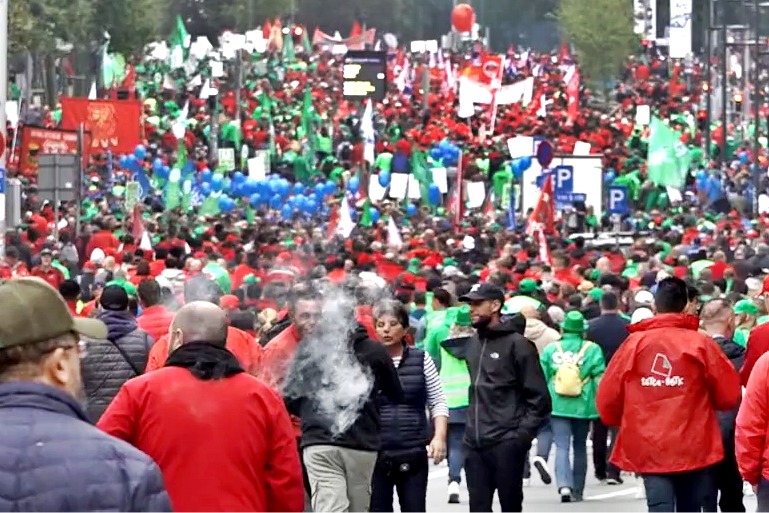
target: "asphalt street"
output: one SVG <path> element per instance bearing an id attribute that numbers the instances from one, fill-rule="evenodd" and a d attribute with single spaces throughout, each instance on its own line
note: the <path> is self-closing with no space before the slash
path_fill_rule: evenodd
<path id="1" fill-rule="evenodd" d="M 635 512 L 647 511 L 645 499 L 637 498 L 638 482 L 632 475 L 622 476 L 625 482 L 621 485 L 606 485 L 595 479 L 592 462 L 592 454 L 589 454 L 589 464 L 584 502 L 562 504 L 554 482 L 550 486 L 542 483 L 537 472 L 532 469 L 532 478 L 529 485 L 524 490 L 524 501 L 523 510 L 527 512 L 549 511 L 580 512 L 618 511 Z M 427 497 L 427 511 L 468 512 L 468 492 L 463 482 L 461 487 L 460 504 L 448 504 L 446 492 L 448 469 L 444 463 L 431 469 Z M 756 502 L 754 497 L 746 497 L 744 503 L 748 511 L 756 511 Z M 551 454 L 549 465 L 554 481 L 554 454 Z M 495 510 L 499 512 L 499 503 L 495 501 Z M 398 511 L 396 498 L 395 511 Z"/>

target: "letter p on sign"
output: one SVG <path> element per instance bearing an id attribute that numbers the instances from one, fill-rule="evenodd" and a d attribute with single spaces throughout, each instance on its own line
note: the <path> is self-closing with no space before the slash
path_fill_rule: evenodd
<path id="1" fill-rule="evenodd" d="M 608 204 L 607 211 L 613 215 L 622 215 L 628 213 L 627 190 L 625 186 L 611 186 L 608 190 Z"/>

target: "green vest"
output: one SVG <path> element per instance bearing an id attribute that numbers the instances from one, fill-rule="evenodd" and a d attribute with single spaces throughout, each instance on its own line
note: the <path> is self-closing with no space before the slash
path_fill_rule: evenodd
<path id="1" fill-rule="evenodd" d="M 448 407 L 450 409 L 455 409 L 469 406 L 469 388 L 471 384 L 470 376 L 466 362 L 453 356 L 440 345 L 440 371 L 439 376 L 441 380 Z"/>

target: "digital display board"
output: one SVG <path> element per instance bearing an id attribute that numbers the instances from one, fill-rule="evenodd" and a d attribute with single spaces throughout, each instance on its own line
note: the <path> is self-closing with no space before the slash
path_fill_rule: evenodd
<path id="1" fill-rule="evenodd" d="M 345 57 L 343 68 L 343 94 L 346 99 L 371 99 L 377 101 L 381 101 L 385 98 L 387 81 L 387 61 L 386 52 L 382 51 L 358 50 L 348 50 Z"/>

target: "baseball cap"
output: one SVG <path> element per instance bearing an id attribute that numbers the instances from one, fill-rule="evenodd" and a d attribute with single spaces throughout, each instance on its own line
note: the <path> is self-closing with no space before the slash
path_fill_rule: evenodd
<path id="1" fill-rule="evenodd" d="M 641 290 L 635 294 L 634 299 L 636 303 L 641 304 L 651 305 L 654 301 L 654 295 L 650 292 L 645 290 Z"/>
<path id="2" fill-rule="evenodd" d="M 491 284 L 486 283 L 474 285 L 468 293 L 459 298 L 459 301 L 464 302 L 492 300 L 504 301 L 504 293 L 502 289 Z"/>
<path id="3" fill-rule="evenodd" d="M 744 314 L 752 316 L 756 316 L 759 314 L 759 310 L 753 301 L 744 299 L 737 302 L 734 306 L 734 314 Z"/>
<path id="4" fill-rule="evenodd" d="M 3 307 L 0 311 L 0 349 L 33 344 L 57 338 L 71 332 L 93 339 L 102 340 L 107 338 L 107 326 L 102 322 L 95 319 L 73 317 L 61 295 L 51 286 L 39 278 L 28 277 L 9 280 L 0 285 L 0 303 Z"/>
<path id="5" fill-rule="evenodd" d="M 40 256 L 52 256 L 53 254 L 52 250 L 49 248 L 45 248 L 40 251 Z"/>
<path id="6" fill-rule="evenodd" d="M 99 303 L 104 310 L 115 311 L 123 311 L 127 309 L 129 305 L 129 299 L 128 294 L 124 288 L 120 285 L 110 284 L 104 288 L 99 299 Z"/>
<path id="7" fill-rule="evenodd" d="M 538 290 L 538 286 L 537 282 L 533 279 L 529 278 L 524 278 L 519 282 L 518 287 L 518 291 L 522 293 L 532 293 Z"/>

